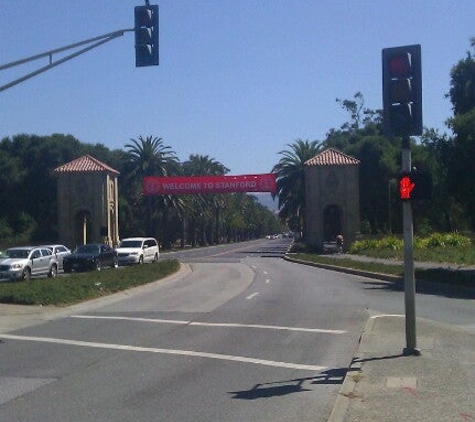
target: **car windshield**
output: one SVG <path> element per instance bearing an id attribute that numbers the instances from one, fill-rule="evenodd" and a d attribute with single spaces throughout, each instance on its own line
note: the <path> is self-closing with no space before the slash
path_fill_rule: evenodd
<path id="1" fill-rule="evenodd" d="M 8 256 L 10 258 L 27 258 L 29 254 L 30 250 L 20 249 L 10 249 L 6 251 L 6 256 Z"/>
<path id="2" fill-rule="evenodd" d="M 94 254 L 99 253 L 99 246 L 97 245 L 80 245 L 82 246 L 78 246 L 76 250 L 77 253 L 83 253 Z"/>
<path id="3" fill-rule="evenodd" d="M 118 246 L 120 248 L 140 248 L 142 244 L 142 241 L 138 240 L 124 240 L 120 242 Z"/>

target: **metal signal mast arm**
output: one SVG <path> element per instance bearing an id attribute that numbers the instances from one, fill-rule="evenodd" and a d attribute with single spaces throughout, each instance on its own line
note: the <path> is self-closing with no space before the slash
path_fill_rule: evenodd
<path id="1" fill-rule="evenodd" d="M 125 32 L 133 32 L 135 29 L 123 29 L 89 39 L 65 46 L 13 62 L 5 64 L 0 66 L 0 70 L 3 70 L 46 57 L 49 57 L 50 61 L 49 65 L 42 67 L 24 76 L 6 84 L 0 87 L 0 92 L 16 85 L 63 63 L 87 52 L 107 42 L 124 35 Z M 53 62 L 53 55 L 74 48 L 87 44 L 90 44 L 95 43 L 58 60 Z"/>

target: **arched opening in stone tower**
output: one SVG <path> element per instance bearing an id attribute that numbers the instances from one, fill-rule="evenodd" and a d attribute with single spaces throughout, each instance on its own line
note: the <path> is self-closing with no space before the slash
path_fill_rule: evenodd
<path id="1" fill-rule="evenodd" d="M 342 233 L 342 215 L 341 208 L 336 205 L 327 205 L 324 210 L 323 220 L 324 226 L 324 238 L 326 242 L 330 242 L 335 241 L 337 235 Z"/>

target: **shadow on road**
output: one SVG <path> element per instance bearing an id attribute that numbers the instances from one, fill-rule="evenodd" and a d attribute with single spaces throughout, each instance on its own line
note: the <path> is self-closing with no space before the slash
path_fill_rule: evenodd
<path id="1" fill-rule="evenodd" d="M 229 394 L 233 394 L 233 399 L 251 400 L 288 395 L 289 394 L 311 391 L 311 388 L 305 388 L 304 384 L 308 386 L 315 385 L 329 385 L 342 384 L 348 371 L 355 371 L 354 369 L 342 368 L 333 368 L 320 373 L 312 377 L 300 378 L 269 383 L 257 384 L 248 390 L 229 392 Z"/>
<path id="2" fill-rule="evenodd" d="M 420 294 L 440 296 L 457 299 L 475 299 L 475 289 L 456 285 L 454 286 L 422 280 L 416 280 L 416 292 Z M 386 290 L 400 292 L 404 292 L 404 282 L 400 281 L 380 281 L 374 280 L 364 282 L 366 289 L 381 290 Z"/>

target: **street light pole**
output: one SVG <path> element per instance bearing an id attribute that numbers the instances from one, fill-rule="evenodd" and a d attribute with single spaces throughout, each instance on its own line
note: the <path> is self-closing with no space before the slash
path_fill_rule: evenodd
<path id="1" fill-rule="evenodd" d="M 415 295 L 415 278 L 413 252 L 413 224 L 412 207 L 410 201 L 403 201 L 403 228 L 404 250 L 404 282 L 405 304 L 405 313 L 406 347 L 403 351 L 403 355 L 414 355 L 419 356 L 421 353 L 417 347 L 416 330 Z M 410 136 L 404 136 L 402 140 L 402 171 L 411 171 L 411 161 Z"/>

